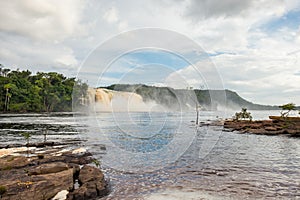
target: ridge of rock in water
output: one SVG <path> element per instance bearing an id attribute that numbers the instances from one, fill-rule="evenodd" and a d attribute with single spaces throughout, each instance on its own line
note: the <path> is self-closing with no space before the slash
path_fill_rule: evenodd
<path id="1" fill-rule="evenodd" d="M 26 199 L 35 200 L 50 199 L 60 192 L 66 189 L 69 193 L 67 197 L 68 200 L 87 199 L 93 199 L 104 196 L 108 194 L 108 185 L 105 180 L 102 171 L 98 168 L 86 165 L 92 162 L 93 159 L 90 153 L 85 152 L 80 154 L 73 154 L 77 151 L 69 151 L 61 153 L 51 151 L 51 153 L 46 153 L 42 155 L 35 156 L 28 158 L 24 156 L 17 156 L 9 155 L 0 157 L 0 185 L 2 188 L 2 200 L 13 200 Z M 74 185 L 78 178 L 80 181 L 80 187 L 75 190 Z M 79 165 L 83 165 L 82 169 Z"/>

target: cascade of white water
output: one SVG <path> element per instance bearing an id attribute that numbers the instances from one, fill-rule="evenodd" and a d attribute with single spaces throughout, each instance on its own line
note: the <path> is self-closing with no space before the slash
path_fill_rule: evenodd
<path id="1" fill-rule="evenodd" d="M 154 108 L 152 107 L 158 105 L 154 103 L 147 103 L 143 102 L 143 98 L 138 94 L 131 92 L 124 92 L 111 90 L 100 88 L 95 89 L 93 88 L 89 88 L 88 91 L 88 99 L 89 105 L 93 107 L 96 111 L 115 112 L 141 111 L 148 111 Z"/>

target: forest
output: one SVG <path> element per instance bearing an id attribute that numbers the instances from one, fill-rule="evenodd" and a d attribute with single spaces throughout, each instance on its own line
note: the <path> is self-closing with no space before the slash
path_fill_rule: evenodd
<path id="1" fill-rule="evenodd" d="M 142 84 L 132 84 L 134 85 L 126 84 L 114 84 L 103 88 L 120 91 L 134 92 L 142 96 L 144 101 L 154 101 L 159 104 L 164 105 L 168 107 L 170 105 L 174 105 L 178 103 L 178 96 L 185 102 L 189 102 L 189 97 L 193 96 L 190 90 L 182 89 L 175 89 L 168 87 L 160 87 L 150 86 Z M 247 108 L 251 110 L 274 110 L 279 109 L 278 106 L 262 105 L 253 103 L 245 99 L 240 96 L 235 92 L 230 90 L 204 90 L 194 89 L 193 91 L 197 98 L 199 104 L 205 109 L 210 109 L 215 108 L 211 101 L 211 96 L 213 93 L 214 97 L 219 97 L 218 99 L 214 99 L 215 103 L 216 103 L 225 107 L 233 109 Z M 221 100 L 219 100 L 223 98 L 227 98 L 225 102 Z M 221 105 L 225 103 L 225 105 Z"/>
<path id="2" fill-rule="evenodd" d="M 12 70 L 4 67 L 0 63 L 0 112 L 11 112 L 15 113 L 34 112 L 61 112 L 72 111 L 72 97 L 75 99 L 79 99 L 86 96 L 88 85 L 75 78 L 68 78 L 63 75 L 56 72 L 38 72 L 34 74 L 28 70 Z M 80 102 L 76 100 L 75 104 L 79 104 Z"/>

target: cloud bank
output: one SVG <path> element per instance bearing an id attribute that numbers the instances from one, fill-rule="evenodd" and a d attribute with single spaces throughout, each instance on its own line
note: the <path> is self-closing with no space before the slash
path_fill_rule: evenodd
<path id="1" fill-rule="evenodd" d="M 299 69 L 300 47 L 300 2 L 296 0 L 276 0 L 272 1 L 262 0 L 245 1 L 231 0 L 222 1 L 212 0 L 199 1 L 195 0 L 180 1 L 176 0 L 152 1 L 98 1 L 66 0 L 62 1 L 54 0 L 26 0 L 22 1 L 12 0 L 0 2 L 0 52 L 1 64 L 8 67 L 33 70 L 34 71 L 58 71 L 71 76 L 76 75 L 77 69 L 83 62 L 92 50 L 109 38 L 123 31 L 146 27 L 154 27 L 172 30 L 188 36 L 199 44 L 205 49 L 222 76 L 225 88 L 235 90 L 245 98 L 257 103 L 278 104 L 293 102 L 300 104 L 300 82 Z M 189 66 L 184 66 L 176 72 L 182 75 L 194 85 L 200 84 L 193 76 L 188 74 Z M 107 76 L 107 80 L 116 81 L 113 77 Z M 200 61 L 195 60 L 195 64 Z"/>

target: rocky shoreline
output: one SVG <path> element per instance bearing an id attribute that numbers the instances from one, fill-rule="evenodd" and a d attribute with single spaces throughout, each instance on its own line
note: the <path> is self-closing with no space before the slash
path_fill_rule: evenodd
<path id="1" fill-rule="evenodd" d="M 255 121 L 243 120 L 236 120 L 228 119 L 224 121 L 224 131 L 237 131 L 240 133 L 246 133 L 262 135 L 286 135 L 294 137 L 300 137 L 300 118 L 298 117 L 286 117 L 270 116 L 270 120 L 259 120 Z"/>
<path id="2" fill-rule="evenodd" d="M 15 200 L 25 199 L 38 200 L 47 199 L 60 200 L 65 199 L 72 200 L 93 199 L 107 195 L 109 192 L 109 186 L 104 176 L 96 161 L 93 167 L 94 160 L 91 154 L 82 148 L 72 149 L 68 146 L 51 143 L 49 148 L 48 144 L 39 144 L 28 147 L 0 148 L 0 199 L 7 200 Z"/>

